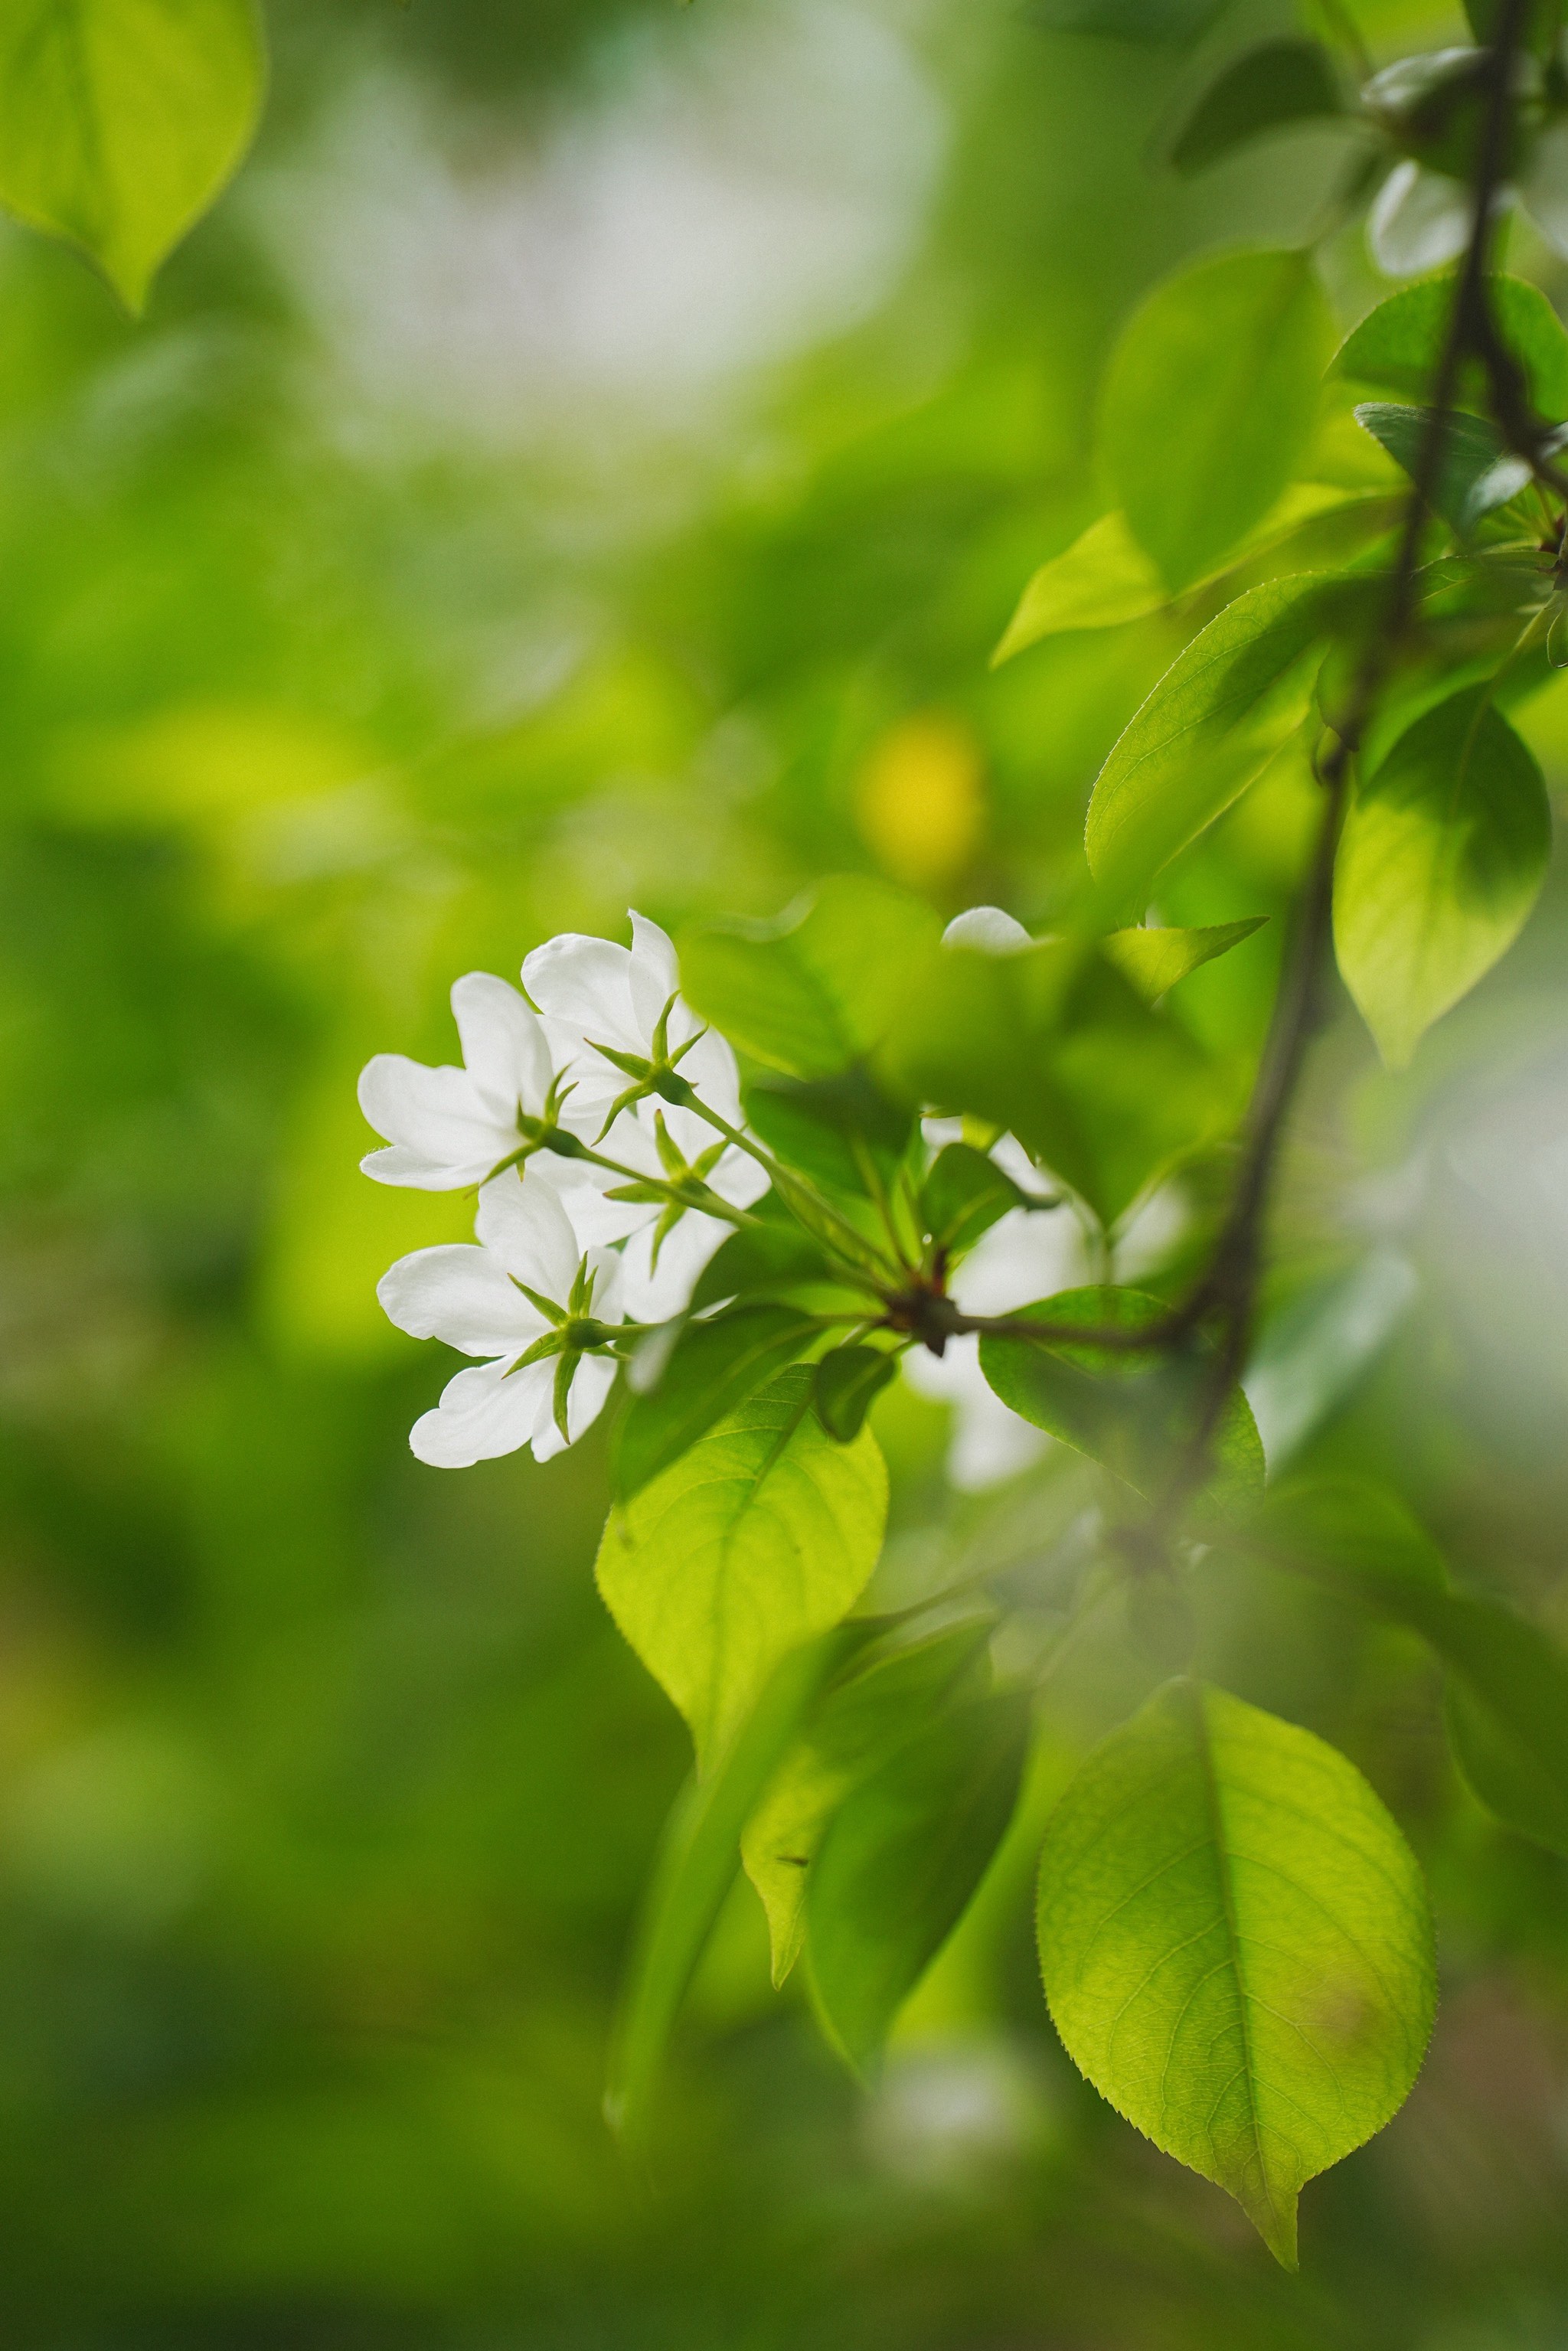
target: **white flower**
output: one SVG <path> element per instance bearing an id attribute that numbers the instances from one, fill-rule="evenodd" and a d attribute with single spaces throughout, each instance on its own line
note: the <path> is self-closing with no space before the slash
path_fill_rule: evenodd
<path id="1" fill-rule="evenodd" d="M 576 1236 L 554 1187 L 534 1162 L 524 1181 L 511 1169 L 486 1186 L 479 1198 L 476 1243 L 423 1249 L 394 1263 L 378 1287 L 378 1296 L 391 1321 L 417 1338 L 434 1338 L 484 1361 L 450 1380 L 436 1407 L 415 1423 L 409 1442 L 417 1458 L 434 1466 L 460 1468 L 530 1446 L 538 1460 L 547 1459 L 580 1437 L 599 1415 L 614 1380 L 616 1363 L 607 1355 L 578 1353 L 567 1399 L 568 1435 L 559 1426 L 555 1409 L 558 1372 L 570 1358 L 558 1350 L 530 1363 L 519 1361 L 559 1326 L 531 1301 L 521 1284 L 564 1312 L 578 1291 L 578 1311 L 603 1322 L 620 1320 L 620 1265 L 612 1252 L 595 1249 L 581 1259 Z"/>
<path id="2" fill-rule="evenodd" d="M 961 946 L 996 955 L 1009 955 L 1025 950 L 1035 944 L 1027 930 L 1013 917 L 998 907 L 985 905 L 969 908 L 950 921 L 942 934 L 943 946 Z"/>
<path id="3" fill-rule="evenodd" d="M 402 1055 L 380 1054 L 369 1061 L 359 1081 L 359 1102 L 370 1124 L 387 1138 L 390 1147 L 370 1153 L 361 1162 L 362 1171 L 382 1183 L 436 1190 L 458 1189 L 484 1182 L 519 1145 L 518 1116 L 542 1116 L 553 1076 L 550 1050 L 542 1024 L 515 988 L 492 974 L 472 972 L 454 983 L 450 998 L 464 1051 L 465 1066 L 428 1067 Z"/>
<path id="4" fill-rule="evenodd" d="M 1456 258 L 1469 244 L 1475 199 L 1466 183 L 1406 159 L 1397 164 L 1385 182 L 1368 214 L 1368 245 L 1376 266 L 1389 277 L 1410 277 L 1438 268 Z M 1517 186 L 1499 190 L 1494 208 L 1500 215 L 1517 201 L 1557 254 L 1568 256 L 1568 123 L 1556 123 L 1538 136 Z"/>
<path id="5" fill-rule="evenodd" d="M 601 937 L 564 933 L 529 953 L 522 966 L 522 980 L 580 1090 L 573 1105 L 602 1113 L 629 1087 L 629 1074 L 597 1047 L 646 1061 L 653 1058 L 656 1030 L 663 1020 L 668 1056 L 704 1100 L 731 1125 L 740 1124 L 738 1073 L 731 1047 L 716 1030 L 706 1030 L 678 996 L 678 971 L 674 944 L 659 925 L 632 911 L 633 943 L 630 950 Z M 678 1108 L 672 1115 L 686 1123 L 671 1130 L 690 1155 L 714 1139 L 715 1131 Z"/>

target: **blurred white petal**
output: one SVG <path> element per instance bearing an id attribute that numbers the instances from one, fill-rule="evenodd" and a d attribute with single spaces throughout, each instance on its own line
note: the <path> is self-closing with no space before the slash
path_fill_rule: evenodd
<path id="1" fill-rule="evenodd" d="M 1398 164 L 1385 182 L 1370 210 L 1367 230 L 1369 246 L 1376 266 L 1389 277 L 1408 277 L 1438 268 L 1463 251 L 1469 238 L 1471 216 L 1471 198 L 1464 183 L 1406 160 Z"/>
<path id="2" fill-rule="evenodd" d="M 1522 205 L 1549 244 L 1562 256 L 1568 258 L 1568 121 L 1558 120 L 1543 130 L 1537 140 L 1520 189 Z"/>
<path id="3" fill-rule="evenodd" d="M 1023 925 L 999 907 L 986 905 L 968 909 L 949 922 L 942 935 L 942 945 L 977 949 L 992 954 L 1012 954 L 1035 944 Z"/>

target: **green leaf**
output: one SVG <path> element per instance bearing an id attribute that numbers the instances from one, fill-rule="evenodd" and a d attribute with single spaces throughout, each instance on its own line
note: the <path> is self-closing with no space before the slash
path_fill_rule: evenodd
<path id="1" fill-rule="evenodd" d="M 706 925 L 686 934 L 681 944 L 681 987 L 695 1009 L 753 1058 L 798 1078 L 831 1078 L 875 1048 L 896 1008 L 905 973 L 936 941 L 942 925 L 932 908 L 891 885 L 864 877 L 839 876 L 823 881 L 806 905 L 792 907 L 774 922 Z"/>
<path id="2" fill-rule="evenodd" d="M 1113 747 L 1097 780 L 1086 820 L 1086 849 L 1092 872 L 1113 893 L 1132 897 L 1246 789 L 1306 716 L 1324 636 L 1364 589 L 1311 575 L 1298 575 L 1261 584 L 1228 605 L 1188 645 L 1151 692 Z"/>
<path id="3" fill-rule="evenodd" d="M 1101 942 L 1102 951 L 1145 1000 L 1152 1005 L 1197 968 L 1223 955 L 1261 928 L 1268 918 L 1260 916 L 1216 925 L 1191 928 L 1133 927 L 1111 934 Z"/>
<path id="4" fill-rule="evenodd" d="M 1206 1368 L 1202 1358 L 1166 1352 L 1136 1353 L 1075 1343 L 1055 1345 L 988 1334 L 980 1340 L 980 1365 L 991 1388 L 1014 1412 L 1107 1467 L 1134 1491 L 1157 1499 L 1192 1445 Z M 1260 1495 L 1264 1475 L 1264 1456 L 1247 1399 L 1239 1386 L 1232 1391 L 1214 1431 L 1208 1499 L 1228 1511 Z M 1017 1310 L 1015 1320 L 1135 1331 L 1161 1322 L 1169 1307 L 1144 1291 L 1099 1285 L 1068 1291 Z"/>
<path id="5" fill-rule="evenodd" d="M 1156 567 L 1134 537 L 1123 514 L 1113 512 L 1091 526 L 1073 544 L 1034 573 L 991 660 L 994 668 L 1045 637 L 1062 632 L 1109 628 L 1148 616 L 1168 603 L 1169 592 Z"/>
<path id="6" fill-rule="evenodd" d="M 1333 340 L 1329 313 L 1305 253 L 1242 252 L 1203 260 L 1156 287 L 1129 320 L 1108 364 L 1100 417 L 1100 451 L 1130 528 L 1174 591 L 1197 580 L 1275 503 L 1303 454 L 1316 415 L 1322 370 Z"/>
<path id="7" fill-rule="evenodd" d="M 747 1871 L 761 1899 L 769 1923 L 774 1983 L 782 1984 L 795 1963 L 804 1938 L 808 1876 L 829 1820 L 848 1792 L 920 1731 L 956 1694 L 980 1695 L 989 1685 L 988 1619 L 971 1621 L 854 1659 L 843 1676 L 826 1689 L 810 1720 L 780 1764 L 746 1828 L 741 1848 Z"/>
<path id="8" fill-rule="evenodd" d="M 1351 1391 L 1380 1351 L 1415 1296 L 1417 1279 L 1408 1259 L 1390 1249 L 1374 1249 L 1354 1266 L 1307 1286 L 1265 1320 L 1243 1379 L 1272 1475 L 1278 1472 Z"/>
<path id="9" fill-rule="evenodd" d="M 1453 1590 L 1441 1552 L 1400 1501 L 1385 1489 L 1362 1480 L 1337 1478 L 1294 1482 L 1275 1489 L 1239 1537 L 1246 1548 L 1282 1567 L 1305 1575 L 1421 1635 L 1441 1656 L 1447 1668 L 1448 1723 L 1460 1769 L 1479 1798 L 1512 1828 L 1557 1853 L 1568 1855 L 1568 1656 L 1535 1625 L 1494 1598 Z"/>
<path id="10" fill-rule="evenodd" d="M 1421 401 L 1430 396 L 1451 316 L 1455 291 L 1455 277 L 1447 274 L 1404 287 L 1376 307 L 1345 340 L 1333 363 L 1333 372 L 1344 379 Z M 1549 423 L 1568 417 L 1568 335 L 1548 298 L 1538 287 L 1516 277 L 1500 275 L 1487 280 L 1494 318 L 1501 337 L 1523 371 L 1531 404 Z M 1475 371 L 1460 386 L 1468 405 L 1485 407 L 1484 380 Z"/>
<path id="11" fill-rule="evenodd" d="M 1334 885 L 1334 939 L 1340 969 L 1389 1067 L 1404 1067 L 1427 1029 L 1470 989 L 1511 945 L 1536 902 L 1551 854 L 1551 816 L 1543 778 L 1533 756 L 1491 703 L 1491 687 L 1477 684 L 1429 709 L 1402 736 L 1354 801 L 1340 849 Z"/>
<path id="12" fill-rule="evenodd" d="M 913 1121 L 908 1104 L 895 1105 L 878 1089 L 863 1067 L 858 1064 L 834 1076 L 809 1081 L 773 1080 L 750 1086 L 747 1097 L 747 1118 L 755 1132 L 774 1153 L 819 1184 L 841 1192 L 874 1197 L 880 1186 L 890 1182 L 909 1143 Z"/>
<path id="13" fill-rule="evenodd" d="M 921 1195 L 921 1221 L 925 1235 L 951 1259 L 966 1251 L 1003 1216 L 1028 1202 L 1019 1186 L 988 1155 L 960 1141 L 944 1147 L 926 1175 Z"/>
<path id="14" fill-rule="evenodd" d="M 811 1410 L 814 1372 L 796 1366 L 747 1402 L 609 1518 L 595 1564 L 601 1593 L 622 1634 L 689 1723 L 701 1766 L 717 1753 L 745 1719 L 775 1667 L 787 1653 L 840 1621 L 869 1577 L 881 1545 L 887 1507 L 887 1473 L 869 1432 L 844 1447 L 827 1437 Z"/>
<path id="15" fill-rule="evenodd" d="M 74 243 L 95 262 L 131 311 L 141 311 L 153 271 L 232 176 L 253 135 L 264 90 L 265 59 L 259 20 L 250 0 L 11 0 L 0 13 L 0 204 L 27 225 Z"/>
<path id="16" fill-rule="evenodd" d="M 814 1999 L 825 2026 L 852 2064 L 863 2073 L 876 2059 L 898 2010 L 962 1916 L 1007 1829 L 1017 1802 L 1027 1747 L 1030 1711 L 1023 1694 L 1009 1693 L 952 1704 L 925 1724 L 847 1795 L 832 1816 L 810 1870 L 806 1896 L 806 1947 Z"/>
<path id="17" fill-rule="evenodd" d="M 1487 420 L 1456 411 L 1444 424 L 1444 447 L 1430 500 L 1437 512 L 1462 536 L 1469 536 L 1487 514 L 1508 503 L 1530 485 L 1532 471 L 1526 461 L 1511 453 L 1498 428 Z M 1357 421 L 1414 480 L 1419 475 L 1432 410 L 1387 402 L 1363 402 L 1354 411 Z"/>
<path id="18" fill-rule="evenodd" d="M 607 2118 L 621 2136 L 632 2140 L 642 2133 L 679 2005 L 739 1866 L 740 1834 L 765 1786 L 800 1729 L 823 1683 L 866 1636 L 859 1627 L 830 1633 L 782 1659 L 719 1765 L 703 1779 L 687 1781 L 671 1812 L 639 1919 L 634 1944 L 614 2020 L 605 2101 Z"/>
<path id="19" fill-rule="evenodd" d="M 742 1301 L 777 1292 L 832 1283 L 834 1272 L 821 1248 L 791 1219 L 770 1193 L 751 1211 L 761 1222 L 736 1231 L 720 1247 L 700 1274 L 691 1301 L 694 1312 L 732 1300 Z"/>
<path id="20" fill-rule="evenodd" d="M 1092 940 L 1062 938 L 1002 956 L 958 946 L 942 948 L 911 981 L 882 1057 L 889 1081 L 943 1111 L 968 1113 L 1012 1134 L 1110 1224 L 1158 1176 L 1227 1132 L 1244 1099 L 1244 1071 L 1207 1053 L 1186 1031 L 1148 1006 Z"/>
<path id="21" fill-rule="evenodd" d="M 803 1353 L 820 1333 L 815 1318 L 786 1304 L 743 1303 L 709 1320 L 690 1322 L 680 1332 L 653 1386 L 632 1395 L 615 1437 L 612 1480 L 619 1499 L 630 1499 L 689 1449 L 715 1424 Z"/>
<path id="22" fill-rule="evenodd" d="M 816 1366 L 815 1404 L 820 1419 L 831 1437 L 841 1443 L 850 1443 L 859 1435 L 872 1403 L 895 1374 L 898 1361 L 894 1353 L 863 1343 L 836 1347 L 821 1358 Z"/>
<path id="23" fill-rule="evenodd" d="M 1296 2265 L 1296 2203 L 1302 2185 L 1371 2137 L 1398 2109 L 1414 2081 L 1430 2032 L 1436 2000 L 1432 1930 L 1420 1872 L 1394 1820 L 1351 1762 L 1316 1737 L 1215 1688 L 1185 1680 L 1168 1684 L 1089 1757 L 1048 1826 L 1040 1877 L 1039 1932 L 1044 1985 L 1052 2017 L 1069 2053 L 1096 2088 L 1155 2144 L 1236 2197 L 1281 2264 Z"/>
<path id="24" fill-rule="evenodd" d="M 1184 177 L 1198 172 L 1260 136 L 1309 120 L 1343 116 L 1346 110 L 1331 57 L 1317 42 L 1282 37 L 1263 43 L 1231 61 L 1200 99 L 1170 150 L 1170 162 Z"/>
<path id="25" fill-rule="evenodd" d="M 1222 0 L 1026 0 L 1025 19 L 1044 29 L 1080 34 L 1146 45 L 1190 42 L 1217 15 Z"/>

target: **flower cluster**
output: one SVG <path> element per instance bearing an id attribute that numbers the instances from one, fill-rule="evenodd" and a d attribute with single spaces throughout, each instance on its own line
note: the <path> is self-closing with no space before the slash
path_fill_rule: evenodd
<path id="1" fill-rule="evenodd" d="M 738 1074 L 728 1043 L 699 1023 L 679 997 L 674 944 L 658 925 L 633 913 L 631 949 L 598 937 L 563 934 L 528 955 L 522 967 L 523 994 L 493 974 L 467 974 L 451 990 L 464 1063 L 431 1068 L 399 1055 L 377 1055 L 362 1071 L 358 1096 L 366 1118 L 388 1144 L 365 1157 L 363 1170 L 381 1182 L 439 1191 L 478 1187 L 475 1242 L 419 1249 L 390 1269 L 377 1292 L 392 1322 L 418 1338 L 437 1338 L 479 1362 L 456 1374 L 411 1433 L 414 1454 L 433 1466 L 463 1467 L 528 1446 L 541 1461 L 577 1439 L 602 1409 L 624 1347 L 686 1307 L 697 1276 L 736 1220 L 768 1188 L 768 1177 L 741 1130 Z"/>

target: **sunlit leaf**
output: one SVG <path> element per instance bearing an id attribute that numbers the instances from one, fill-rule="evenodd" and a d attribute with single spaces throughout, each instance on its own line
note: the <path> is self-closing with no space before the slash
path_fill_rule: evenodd
<path id="1" fill-rule="evenodd" d="M 261 100 L 265 67 L 259 22 L 251 0 L 9 0 L 0 14 L 0 203 L 29 225 L 63 237 L 88 253 L 131 310 L 141 309 L 153 271 L 230 178 L 252 137 Z"/>
<path id="2" fill-rule="evenodd" d="M 996 666 L 1044 638 L 1057 633 L 1112 627 L 1142 618 L 1165 607 L 1170 593 L 1155 565 L 1133 535 L 1123 514 L 1112 512 L 1090 527 L 1074 543 L 1034 573 L 992 658 Z"/>
<path id="3" fill-rule="evenodd" d="M 1416 720 L 1359 792 L 1345 826 L 1334 883 L 1334 938 L 1340 969 L 1388 1065 L 1404 1066 L 1428 1027 L 1469 991 L 1511 946 L 1528 916 L 1542 886 L 1551 852 L 1551 818 L 1544 783 L 1537 762 L 1481 685 L 1450 696 Z"/>
<path id="4" fill-rule="evenodd" d="M 815 1319 L 789 1305 L 760 1303 L 738 1305 L 708 1320 L 690 1322 L 680 1332 L 652 1387 L 632 1395 L 616 1436 L 612 1468 L 615 1490 L 622 1500 L 635 1494 L 674 1461 L 720 1419 L 798 1358 L 819 1334 Z"/>
<path id="5" fill-rule="evenodd" d="M 1154 1003 L 1194 970 L 1226 953 L 1261 928 L 1268 917 L 1259 916 L 1220 925 L 1190 928 L 1170 927 L 1133 927 L 1109 935 L 1101 943 L 1102 951 L 1146 1001 Z"/>
<path id="6" fill-rule="evenodd" d="M 1198 172 L 1262 135 L 1311 120 L 1343 116 L 1347 110 L 1329 53 L 1314 41 L 1283 38 L 1263 43 L 1231 61 L 1205 92 L 1170 149 L 1170 162 L 1184 176 Z"/>
<path id="7" fill-rule="evenodd" d="M 744 1719 L 773 1669 L 787 1653 L 836 1624 L 852 1604 L 876 1562 L 886 1515 L 887 1480 L 881 1456 L 868 1431 L 844 1446 L 827 1436 L 811 1409 L 815 1374 L 797 1366 L 753 1396 L 609 1518 L 596 1563 L 600 1590 L 622 1634 L 689 1723 L 701 1765 L 717 1752 Z"/>
<path id="8" fill-rule="evenodd" d="M 1155 2144 L 1235 2196 L 1282 2264 L 1295 2266 L 1297 2201 L 1301 2186 L 1369 2138 L 1397 2111 L 1416 2077 L 1431 2028 L 1436 1996 L 1431 1924 L 1418 1868 L 1393 1819 L 1349 1761 L 1317 1738 L 1216 1689 L 1186 1680 L 1167 1685 L 1092 1754 L 1060 1804 L 1047 1832 L 1040 1880 L 1039 1927 L 1043 1979 L 1052 2017 L 1071 2056 L 1105 2097 Z"/>
<path id="9" fill-rule="evenodd" d="M 1307 253 L 1242 252 L 1203 260 L 1157 287 L 1129 320 L 1112 355 L 1101 400 L 1101 453 L 1130 527 L 1173 590 L 1197 580 L 1275 503 L 1305 448 L 1318 406 L 1321 372 L 1332 347 L 1332 323 Z"/>

